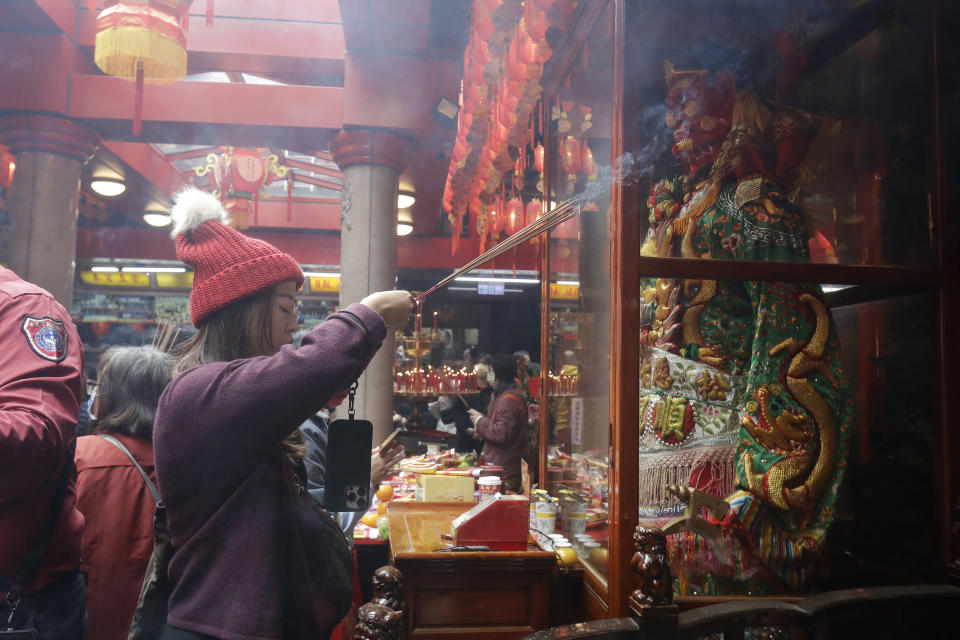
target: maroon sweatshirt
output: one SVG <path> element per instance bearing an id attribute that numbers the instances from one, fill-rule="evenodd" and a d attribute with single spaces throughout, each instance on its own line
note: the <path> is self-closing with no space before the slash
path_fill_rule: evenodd
<path id="1" fill-rule="evenodd" d="M 277 355 L 210 364 L 190 370 L 172 381 L 161 396 L 155 423 L 154 444 L 156 471 L 175 550 L 168 572 L 175 584 L 167 622 L 182 629 L 233 640 L 301 637 L 305 628 L 313 638 L 326 638 L 339 621 L 330 602 L 317 596 L 312 611 L 298 611 L 298 620 L 289 620 L 289 599 L 282 596 L 291 575 L 308 575 L 296 567 L 285 566 L 281 558 L 312 554 L 312 549 L 295 549 L 301 538 L 285 534 L 297 528 L 283 507 L 284 477 L 277 445 L 345 385 L 359 376 L 383 341 L 386 330 L 382 317 L 364 305 L 354 304 L 333 315 L 303 338 L 299 350 L 285 345 Z M 298 519 L 309 527 L 319 517 L 314 510 L 301 510 Z M 322 585 L 298 584 L 294 588 L 322 594 Z M 302 630 L 292 635 L 291 625 Z"/>

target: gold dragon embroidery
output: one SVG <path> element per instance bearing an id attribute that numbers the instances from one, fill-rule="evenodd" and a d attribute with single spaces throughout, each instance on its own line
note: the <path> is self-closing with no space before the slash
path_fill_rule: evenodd
<path id="1" fill-rule="evenodd" d="M 819 452 L 815 461 L 811 454 L 799 448 L 811 438 L 806 418 L 787 411 L 775 417 L 770 409 L 770 398 L 774 390 L 771 385 L 763 385 L 758 389 L 759 409 L 765 429 L 746 416 L 743 423 L 748 432 L 766 447 L 775 450 L 786 450 L 787 457 L 776 463 L 764 474 L 755 473 L 753 465 L 753 455 L 750 451 L 742 453 L 742 462 L 749 490 L 755 494 L 764 496 L 772 505 L 784 510 L 805 508 L 811 506 L 829 479 L 837 451 L 837 434 L 833 414 L 825 399 L 815 390 L 810 381 L 811 375 L 820 374 L 836 389 L 840 382 L 822 359 L 829 335 L 829 313 L 820 300 L 809 294 L 801 294 L 800 301 L 810 306 L 815 313 L 816 323 L 813 335 L 805 345 L 799 338 L 788 338 L 773 346 L 768 352 L 772 357 L 784 351 L 793 355 L 786 371 L 786 383 L 790 392 L 813 419 L 819 439 Z M 802 482 L 797 482 L 804 474 L 808 474 Z"/>

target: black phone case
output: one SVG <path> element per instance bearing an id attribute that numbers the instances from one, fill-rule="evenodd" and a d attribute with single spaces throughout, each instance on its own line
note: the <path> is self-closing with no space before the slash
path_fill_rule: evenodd
<path id="1" fill-rule="evenodd" d="M 331 511 L 365 511 L 371 506 L 370 483 L 370 470 L 373 427 L 371 422 L 364 420 L 346 420 L 340 419 L 329 424 L 326 457 L 325 495 L 325 508 Z"/>

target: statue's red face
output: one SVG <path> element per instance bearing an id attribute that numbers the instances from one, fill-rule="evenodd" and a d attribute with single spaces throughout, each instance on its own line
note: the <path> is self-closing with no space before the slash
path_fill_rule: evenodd
<path id="1" fill-rule="evenodd" d="M 668 74 L 668 86 L 666 124 L 674 130 L 673 154 L 685 165 L 686 172 L 691 175 L 713 162 L 719 152 L 721 143 L 731 127 L 733 108 L 736 97 L 736 84 L 731 72 L 719 71 L 712 82 L 707 71 L 681 71 Z"/>

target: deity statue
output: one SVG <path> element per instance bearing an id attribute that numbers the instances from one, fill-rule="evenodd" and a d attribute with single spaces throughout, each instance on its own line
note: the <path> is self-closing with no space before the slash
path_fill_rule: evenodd
<path id="1" fill-rule="evenodd" d="M 653 528 L 681 515 L 685 506 L 672 499 L 666 485 L 688 486 L 726 500 L 730 507 L 724 519 L 713 519 L 734 554 L 714 554 L 708 541 L 691 530 L 668 535 L 668 555 L 678 594 L 712 594 L 794 592 L 805 589 L 834 517 L 837 494 L 845 470 L 853 417 L 852 396 L 833 322 L 818 285 L 756 281 L 658 278 L 641 281 L 640 525 Z M 643 256 L 763 261 L 809 262 L 808 239 L 796 198 L 805 178 L 800 167 L 817 127 L 813 118 L 799 111 L 768 109 L 751 90 L 740 90 L 730 71 L 679 70 L 667 65 L 666 125 L 673 129 L 673 150 L 683 173 L 656 182 L 648 198 L 650 228 L 640 251 Z"/>

